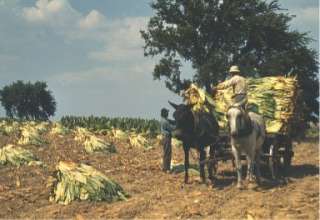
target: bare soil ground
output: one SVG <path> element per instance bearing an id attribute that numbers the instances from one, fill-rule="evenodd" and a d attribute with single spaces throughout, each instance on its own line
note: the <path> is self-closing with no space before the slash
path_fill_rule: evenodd
<path id="1" fill-rule="evenodd" d="M 268 170 L 264 169 L 265 177 L 259 188 L 239 190 L 235 187 L 236 176 L 230 161 L 219 164 L 218 181 L 214 187 L 200 184 L 199 175 L 191 175 L 190 184 L 183 184 L 183 173 L 177 174 L 170 174 L 161 172 L 161 146 L 156 143 L 153 149 L 148 150 L 131 148 L 126 142 L 116 142 L 118 153 L 114 154 L 89 154 L 85 152 L 83 147 L 74 141 L 72 135 L 63 137 L 53 137 L 45 136 L 49 143 L 43 147 L 25 146 L 49 167 L 45 168 L 34 166 L 23 166 L 19 167 L 5 166 L 0 167 L 0 218 L 74 218 L 78 219 L 95 218 L 113 218 L 174 219 L 178 218 L 237 219 L 319 219 L 319 150 L 317 141 L 308 141 L 294 145 L 295 154 L 292 166 L 288 173 L 288 178 L 279 182 L 275 182 L 268 179 Z M 86 163 L 96 168 L 122 185 L 131 196 L 128 201 L 116 202 L 111 204 L 104 202 L 75 202 L 66 206 L 49 202 L 49 196 L 52 189 L 47 183 L 49 177 L 54 172 L 56 164 L 61 160 Z M 173 148 L 173 160 L 177 163 L 183 163 L 183 151 L 179 148 Z M 0 147 L 16 140 L 4 136 L 0 136 Z M 196 163 L 197 153 L 193 152 L 191 158 L 192 163 Z"/>

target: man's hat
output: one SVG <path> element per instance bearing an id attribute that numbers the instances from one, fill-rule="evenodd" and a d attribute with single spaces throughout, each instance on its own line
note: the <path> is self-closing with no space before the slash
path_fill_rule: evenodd
<path id="1" fill-rule="evenodd" d="M 230 73 L 240 73 L 239 67 L 235 65 L 233 66 L 231 66 L 229 72 Z"/>

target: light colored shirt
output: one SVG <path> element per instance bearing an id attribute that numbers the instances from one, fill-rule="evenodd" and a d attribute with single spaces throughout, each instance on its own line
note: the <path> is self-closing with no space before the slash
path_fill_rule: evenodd
<path id="1" fill-rule="evenodd" d="M 163 117 L 161 117 L 160 123 L 161 129 L 161 133 L 164 135 L 171 135 L 171 133 L 175 128 L 175 126 L 171 125 L 167 119 Z"/>
<path id="2" fill-rule="evenodd" d="M 227 80 L 222 83 L 218 85 L 217 89 L 225 89 L 231 87 L 233 88 L 233 93 L 234 95 L 239 94 L 247 94 L 248 87 L 246 81 L 244 77 L 238 75 L 234 75 L 233 77 L 228 80 Z"/>

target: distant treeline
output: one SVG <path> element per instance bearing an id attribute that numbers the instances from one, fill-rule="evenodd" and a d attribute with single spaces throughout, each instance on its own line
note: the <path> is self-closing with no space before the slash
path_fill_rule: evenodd
<path id="1" fill-rule="evenodd" d="M 31 120 L 21 119 L 6 117 L 0 117 L 0 122 L 3 121 L 4 121 L 8 123 L 17 122 L 24 122 L 29 121 Z M 38 120 L 39 122 L 42 120 Z"/>
<path id="2" fill-rule="evenodd" d="M 110 129 L 114 128 L 119 129 L 126 131 L 131 131 L 133 130 L 140 133 L 140 132 L 154 134 L 158 134 L 160 131 L 160 126 L 159 121 L 154 119 L 150 120 L 138 118 L 118 117 L 119 118 L 99 117 L 91 116 L 87 117 L 65 116 L 60 119 L 61 124 L 64 126 L 72 129 L 76 127 L 84 127 L 96 131 L 106 129 Z"/>

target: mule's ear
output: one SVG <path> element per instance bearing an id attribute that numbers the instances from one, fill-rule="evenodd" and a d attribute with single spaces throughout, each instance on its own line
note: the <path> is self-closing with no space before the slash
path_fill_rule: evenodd
<path id="1" fill-rule="evenodd" d="M 167 102 L 175 109 L 177 109 L 178 105 L 169 101 Z"/>

